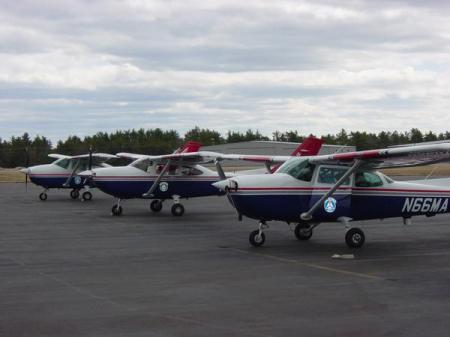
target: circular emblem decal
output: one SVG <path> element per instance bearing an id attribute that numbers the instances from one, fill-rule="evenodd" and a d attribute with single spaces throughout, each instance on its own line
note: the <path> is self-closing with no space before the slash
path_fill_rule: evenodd
<path id="1" fill-rule="evenodd" d="M 334 198 L 330 197 L 324 201 L 324 210 L 328 213 L 332 213 L 336 210 L 336 206 L 337 202 Z"/>
<path id="2" fill-rule="evenodd" d="M 167 182 L 161 182 L 159 185 L 159 187 L 160 191 L 165 192 L 167 191 L 169 186 Z"/>
<path id="3" fill-rule="evenodd" d="M 75 185 L 80 185 L 82 181 L 82 178 L 80 176 L 76 176 L 75 175 L 74 180 Z"/>

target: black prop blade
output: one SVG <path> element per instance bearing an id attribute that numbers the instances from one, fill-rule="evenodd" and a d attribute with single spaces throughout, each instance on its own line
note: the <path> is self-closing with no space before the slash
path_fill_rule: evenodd
<path id="1" fill-rule="evenodd" d="M 28 169 L 29 165 L 29 148 L 27 145 L 25 149 L 26 155 L 26 165 L 25 165 L 27 169 L 25 176 L 25 188 L 27 192 L 28 182 L 28 177 L 29 173 Z"/>
<path id="2" fill-rule="evenodd" d="M 91 172 L 92 168 L 93 161 L 92 152 L 93 154 L 92 144 L 89 149 L 89 161 L 88 168 Z"/>

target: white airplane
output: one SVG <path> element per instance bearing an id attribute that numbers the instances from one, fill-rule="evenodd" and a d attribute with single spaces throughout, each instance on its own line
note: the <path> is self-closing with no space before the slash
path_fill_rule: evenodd
<path id="1" fill-rule="evenodd" d="M 259 228 L 250 233 L 249 240 L 252 246 L 262 246 L 265 241 L 264 229 L 268 227 L 266 222 L 273 220 L 296 224 L 295 235 L 300 240 L 307 240 L 311 238 L 314 228 L 323 222 L 342 222 L 347 229 L 345 240 L 350 248 L 359 248 L 365 243 L 365 235 L 361 229 L 351 227 L 351 221 L 399 217 L 403 218 L 405 224 L 409 224 L 413 216 L 423 215 L 430 216 L 449 212 L 450 178 L 420 181 L 396 181 L 375 170 L 385 168 L 404 167 L 431 164 L 450 160 L 450 143 L 403 147 L 344 153 L 322 156 L 294 158 L 286 162 L 272 175 L 253 175 L 233 177 L 213 184 L 217 189 L 227 192 L 230 202 L 240 215 L 259 220 Z"/>
<path id="2" fill-rule="evenodd" d="M 174 202 L 171 211 L 174 216 L 180 216 L 184 214 L 184 206 L 180 203 L 180 199 L 216 195 L 224 195 L 224 193 L 213 187 L 212 183 L 224 178 L 225 174 L 220 165 L 220 160 L 244 160 L 256 162 L 262 162 L 266 164 L 266 168 L 270 173 L 274 169 L 271 165 L 280 164 L 293 157 L 291 156 L 264 156 L 223 154 L 198 150 L 202 144 L 190 142 L 173 154 L 156 156 L 140 155 L 125 153 L 118 153 L 117 156 L 135 159 L 130 165 L 120 167 L 100 168 L 81 173 L 82 176 L 91 177 L 96 187 L 104 192 L 117 198 L 117 202 L 111 209 L 113 215 L 122 215 L 123 209 L 120 203 L 122 199 L 130 199 L 134 198 L 153 199 L 150 205 L 152 212 L 160 212 L 164 201 L 171 198 Z M 305 154 L 314 155 L 318 153 L 323 141 L 314 137 L 309 137 L 294 151 L 293 156 Z M 198 164 L 216 162 L 218 173 Z M 234 175 L 230 173 L 226 173 L 228 177 Z"/>
<path id="3" fill-rule="evenodd" d="M 84 189 L 82 196 L 82 201 L 88 201 L 92 199 L 92 194 L 90 190 L 93 186 L 91 181 L 85 177 L 78 176 L 78 173 L 91 168 L 112 167 L 104 162 L 108 160 L 119 157 L 114 155 L 99 153 L 91 153 L 87 154 L 74 156 L 69 156 L 58 154 L 49 154 L 49 157 L 57 159 L 49 164 L 33 166 L 19 170 L 25 174 L 26 184 L 29 176 L 30 181 L 39 186 L 44 187 L 44 191 L 38 196 L 41 201 L 48 200 L 47 191 L 54 188 L 71 189 L 70 195 L 72 199 L 77 199 L 80 194 L 80 190 Z"/>

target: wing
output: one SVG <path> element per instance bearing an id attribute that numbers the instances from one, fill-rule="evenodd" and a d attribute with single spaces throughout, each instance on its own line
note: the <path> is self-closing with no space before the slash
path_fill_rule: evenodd
<path id="1" fill-rule="evenodd" d="M 104 153 L 92 153 L 92 158 L 97 162 L 104 162 L 111 159 L 118 158 L 118 156 Z M 90 155 L 88 154 L 82 154 L 84 155 L 80 155 L 68 157 L 68 158 L 73 159 L 82 159 L 89 158 Z"/>
<path id="2" fill-rule="evenodd" d="M 311 163 L 326 164 L 352 165 L 357 160 L 363 161 L 363 166 L 367 168 L 374 169 L 403 167 L 424 165 L 447 161 L 450 161 L 450 143 L 435 144 L 412 146 L 362 151 L 343 153 L 321 156 L 307 157 Z"/>
<path id="3" fill-rule="evenodd" d="M 56 159 L 71 158 L 70 156 L 63 155 L 59 154 L 55 154 L 51 153 L 52 154 L 48 154 L 48 157 Z"/>
<path id="4" fill-rule="evenodd" d="M 139 154 L 130 153 L 120 152 L 122 153 L 117 153 L 116 156 L 122 158 L 130 159 L 134 160 L 146 158 L 149 158 L 150 156 Z"/>
<path id="5" fill-rule="evenodd" d="M 155 161 L 160 164 L 166 164 L 169 160 L 173 163 L 182 164 L 198 164 L 211 163 L 215 161 L 230 160 L 239 160 L 255 162 L 272 163 L 282 163 L 291 158 L 291 156 L 274 156 L 254 155 L 224 154 L 215 152 L 203 151 L 198 152 L 184 153 L 176 153 L 167 155 L 153 156 L 144 156 L 139 158 L 147 158 Z"/>

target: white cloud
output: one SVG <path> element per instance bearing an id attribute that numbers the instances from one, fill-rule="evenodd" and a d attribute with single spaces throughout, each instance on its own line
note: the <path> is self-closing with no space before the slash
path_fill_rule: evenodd
<path id="1" fill-rule="evenodd" d="M 352 1 L 244 1 L 219 0 L 211 2 L 199 1 L 53 1 L 31 1 L 6 1 L 0 10 L 0 130 L 2 138 L 27 130 L 35 134 L 50 134 L 56 138 L 75 133 L 88 134 L 96 131 L 145 126 L 177 129 L 182 132 L 197 124 L 221 130 L 257 128 L 268 134 L 275 130 L 297 129 L 304 133 L 333 133 L 342 128 L 375 131 L 419 127 L 439 132 L 448 129 L 450 98 L 450 24 L 447 19 L 450 7 L 437 1 L 424 3 Z"/>

